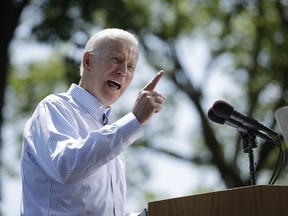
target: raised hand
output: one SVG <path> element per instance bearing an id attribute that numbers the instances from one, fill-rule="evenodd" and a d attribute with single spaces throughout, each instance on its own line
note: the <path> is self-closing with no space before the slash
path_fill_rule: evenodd
<path id="1" fill-rule="evenodd" d="M 135 103 L 132 111 L 140 123 L 142 125 L 146 124 L 149 119 L 151 118 L 154 113 L 158 113 L 161 110 L 164 103 L 166 99 L 165 96 L 158 92 L 154 91 L 158 83 L 164 74 L 164 70 L 160 70 L 155 76 L 139 93 L 139 94 Z"/>

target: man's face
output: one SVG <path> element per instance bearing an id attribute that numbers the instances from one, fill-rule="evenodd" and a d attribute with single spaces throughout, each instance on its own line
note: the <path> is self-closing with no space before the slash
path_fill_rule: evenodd
<path id="1" fill-rule="evenodd" d="M 125 91 L 133 79 L 134 73 L 138 59 L 139 54 L 138 51 L 138 47 L 133 43 L 127 39 L 117 39 L 119 40 L 110 41 L 109 43 L 105 42 L 101 45 L 101 50 L 98 54 L 84 53 L 84 72 L 87 79 L 82 79 L 84 80 L 81 86 L 83 86 L 89 93 L 93 95 L 102 102 L 105 107 L 109 106 L 115 102 Z"/>

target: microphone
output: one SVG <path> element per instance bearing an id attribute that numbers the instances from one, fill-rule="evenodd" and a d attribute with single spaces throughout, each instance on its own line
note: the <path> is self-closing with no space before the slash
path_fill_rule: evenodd
<path id="1" fill-rule="evenodd" d="M 214 112 L 212 107 L 211 107 L 208 112 L 208 118 L 212 121 L 219 124 L 226 124 L 235 128 L 240 132 L 247 133 L 248 133 L 248 131 L 241 123 L 236 121 L 232 119 L 227 119 L 217 116 Z"/>
<path id="2" fill-rule="evenodd" d="M 278 133 L 277 133 L 273 130 L 265 126 L 256 120 L 250 117 L 240 113 L 234 110 L 233 106 L 226 102 L 222 100 L 218 100 L 213 104 L 212 109 L 216 116 L 218 116 L 227 120 L 229 119 L 230 120 L 232 119 L 239 122 L 244 126 L 248 128 L 250 128 L 257 131 L 260 130 L 270 135 L 278 138 Z"/>
<path id="3" fill-rule="evenodd" d="M 227 119 L 217 116 L 214 112 L 212 107 L 211 107 L 208 112 L 208 118 L 212 121 L 219 124 L 226 124 L 237 129 L 240 132 L 247 134 L 249 133 L 249 129 L 240 122 L 233 119 Z M 274 140 L 270 138 L 270 137 L 263 133 L 259 131 L 252 129 L 250 130 L 253 131 L 255 135 L 265 140 L 272 141 Z"/>

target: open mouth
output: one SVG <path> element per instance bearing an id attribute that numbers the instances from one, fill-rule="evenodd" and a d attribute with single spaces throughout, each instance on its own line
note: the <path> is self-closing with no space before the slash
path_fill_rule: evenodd
<path id="1" fill-rule="evenodd" d="M 121 84 L 118 82 L 114 80 L 108 80 L 107 82 L 109 86 L 117 89 L 118 91 L 121 87 Z"/>

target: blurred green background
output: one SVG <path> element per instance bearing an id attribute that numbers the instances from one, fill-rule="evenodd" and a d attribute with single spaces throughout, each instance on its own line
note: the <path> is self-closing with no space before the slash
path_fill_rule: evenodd
<path id="1" fill-rule="evenodd" d="M 0 117 L 1 131 L 0 151 L 1 155 L 1 180 L 0 215 L 19 215 L 21 189 L 19 167 L 23 126 L 40 100 L 48 94 L 66 91 L 72 82 L 78 83 L 79 78 L 78 73 L 82 50 L 89 37 L 101 29 L 111 27 L 123 28 L 137 35 L 141 44 L 141 55 L 133 83 L 123 98 L 112 107 L 112 122 L 131 110 L 139 90 L 162 68 L 166 72 L 157 89 L 167 96 L 167 102 L 162 112 L 156 115 L 145 128 L 145 136 L 125 152 L 127 167 L 128 195 L 127 200 L 127 211 L 139 211 L 148 206 L 146 202 L 173 197 L 250 185 L 248 155 L 243 153 L 241 136 L 236 130 L 225 125 L 218 125 L 210 121 L 207 117 L 208 110 L 216 100 L 223 99 L 233 105 L 235 109 L 252 117 L 280 133 L 274 115 L 277 108 L 288 105 L 288 71 L 288 0 L 148 0 L 144 1 L 130 0 L 96 0 L 92 1 L 60 0 L 5 0 L 0 3 L 1 28 L 0 43 L 1 92 L 0 97 L 1 113 Z M 278 150 L 276 146 L 258 138 L 258 146 L 254 151 L 257 174 L 257 184 L 267 184 L 272 174 L 278 158 Z M 288 184 L 286 165 L 275 184 Z M 283 148 L 286 154 L 286 145 L 282 139 Z"/>

